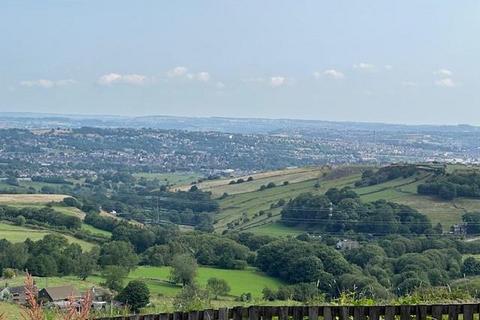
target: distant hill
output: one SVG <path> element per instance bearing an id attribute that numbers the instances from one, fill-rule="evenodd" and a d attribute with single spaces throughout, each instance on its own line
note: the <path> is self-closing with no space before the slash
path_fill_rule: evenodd
<path id="1" fill-rule="evenodd" d="M 237 133 L 273 133 L 301 131 L 306 132 L 318 132 L 324 130 L 342 130 L 392 132 L 410 132 L 414 133 L 435 132 L 443 132 L 460 133 L 471 132 L 480 133 L 480 127 L 468 125 L 414 125 L 360 122 L 344 122 L 317 120 L 291 119 L 241 118 L 217 117 L 189 117 L 160 115 L 142 116 L 94 115 L 82 115 L 39 113 L 0 112 L 0 127 L 33 128 L 53 128 L 62 127 L 71 128 L 87 126 L 110 128 L 122 127 L 131 128 L 179 129 L 193 131 L 215 131 Z"/>

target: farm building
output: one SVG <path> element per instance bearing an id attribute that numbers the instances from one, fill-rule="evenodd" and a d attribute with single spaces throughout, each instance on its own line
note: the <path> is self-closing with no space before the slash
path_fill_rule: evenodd
<path id="1" fill-rule="evenodd" d="M 81 294 L 77 289 L 70 285 L 65 285 L 67 286 L 53 287 L 41 289 L 38 293 L 38 300 L 44 303 L 60 302 L 62 301 L 77 300 L 81 298 Z"/>
<path id="2" fill-rule="evenodd" d="M 9 301 L 14 303 L 23 305 L 26 304 L 26 294 L 24 286 L 18 286 L 16 287 L 7 287 L 0 291 L 0 300 L 2 300 Z"/>

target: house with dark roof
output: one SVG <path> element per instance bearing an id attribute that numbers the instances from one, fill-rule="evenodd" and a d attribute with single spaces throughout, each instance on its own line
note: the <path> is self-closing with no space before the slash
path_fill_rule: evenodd
<path id="1" fill-rule="evenodd" d="M 77 300 L 81 298 L 81 294 L 77 289 L 70 285 L 54 287 L 45 288 L 41 289 L 38 293 L 38 300 L 44 303 L 54 302 L 67 301 L 71 299 L 73 300 Z"/>
<path id="2" fill-rule="evenodd" d="M 15 287 L 6 287 L 2 290 L 0 292 L 0 300 L 5 300 L 18 304 L 25 305 L 26 303 L 26 291 L 24 286 L 17 286 Z"/>

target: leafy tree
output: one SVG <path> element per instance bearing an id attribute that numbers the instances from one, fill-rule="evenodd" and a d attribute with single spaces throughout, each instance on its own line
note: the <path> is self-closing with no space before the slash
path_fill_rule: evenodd
<path id="1" fill-rule="evenodd" d="M 24 216 L 20 215 L 15 218 L 15 224 L 18 226 L 24 226 L 26 223 L 26 218 Z"/>
<path id="2" fill-rule="evenodd" d="M 96 257 L 91 254 L 83 254 L 78 257 L 77 265 L 76 274 L 81 280 L 86 281 L 87 277 L 91 275 L 95 269 L 97 265 L 96 261 Z"/>
<path id="3" fill-rule="evenodd" d="M 172 269 L 171 270 L 170 279 L 176 283 L 180 283 L 184 286 L 193 284 L 195 278 L 197 274 L 197 268 L 198 268 L 196 260 L 191 256 L 187 254 L 180 254 L 182 255 L 177 255 L 173 257 L 171 264 Z"/>
<path id="4" fill-rule="evenodd" d="M 262 291 L 262 296 L 263 300 L 269 301 L 273 301 L 277 299 L 277 296 L 274 290 L 270 289 L 272 288 L 265 287 Z"/>
<path id="5" fill-rule="evenodd" d="M 67 206 L 71 207 L 75 207 L 79 208 L 81 207 L 81 203 L 76 199 L 72 197 L 67 197 L 63 199 L 63 203 Z"/>
<path id="6" fill-rule="evenodd" d="M 383 248 L 379 246 L 372 244 L 367 245 L 363 246 L 348 251 L 346 255 L 347 259 L 351 262 L 354 263 L 363 268 L 369 263 L 373 260 L 379 260 L 377 259 L 387 258 Z"/>
<path id="7" fill-rule="evenodd" d="M 105 281 L 103 285 L 110 289 L 118 292 L 122 289 L 124 285 L 124 281 L 128 274 L 128 270 L 125 268 L 121 266 L 111 265 L 109 265 L 102 270 L 102 276 L 105 280 Z"/>
<path id="8" fill-rule="evenodd" d="M 291 275 L 291 281 L 295 283 L 306 282 L 313 282 L 318 281 L 320 277 L 324 267 L 322 261 L 318 257 L 314 256 L 306 256 L 308 257 L 303 257 L 299 259 L 294 263 L 293 268 L 297 271 Z"/>
<path id="9" fill-rule="evenodd" d="M 446 185 L 442 185 L 439 189 L 438 194 L 440 197 L 441 198 L 445 200 L 452 200 L 457 197 L 457 191 L 455 185 L 451 184 L 444 184 Z"/>
<path id="10" fill-rule="evenodd" d="M 185 312 L 194 310 L 198 310 L 207 309 L 211 307 L 211 303 L 210 296 L 207 290 L 204 290 L 193 284 L 189 284 L 184 286 L 179 294 L 176 295 L 173 301 L 173 303 L 175 310 Z"/>
<path id="11" fill-rule="evenodd" d="M 466 275 L 479 275 L 480 273 L 480 261 L 479 261 L 473 257 L 469 257 L 464 260 L 462 268 L 462 272 Z"/>
<path id="12" fill-rule="evenodd" d="M 297 301 L 306 302 L 313 300 L 320 297 L 322 295 L 321 294 L 315 284 L 316 283 L 300 283 L 293 286 L 293 299 Z"/>
<path id="13" fill-rule="evenodd" d="M 466 230 L 467 234 L 479 234 L 480 232 L 480 212 L 469 212 L 471 213 L 466 213 L 462 216 L 462 220 L 466 223 Z"/>
<path id="14" fill-rule="evenodd" d="M 211 293 L 215 295 L 216 299 L 218 299 L 218 296 L 223 296 L 227 295 L 230 291 L 231 289 L 226 280 L 222 279 L 214 278 L 209 278 L 207 281 L 207 285 L 206 287 Z"/>
<path id="15" fill-rule="evenodd" d="M 12 279 L 16 274 L 14 269 L 10 268 L 5 268 L 2 273 L 3 278 L 8 279 Z"/>
<path id="16" fill-rule="evenodd" d="M 41 254 L 38 256 L 30 256 L 29 260 L 28 260 L 26 265 L 29 272 L 33 275 L 44 277 L 49 277 L 57 275 L 57 264 L 55 258 L 49 255 L 45 254 Z"/>
<path id="17" fill-rule="evenodd" d="M 100 252 L 99 261 L 99 265 L 103 267 L 111 265 L 115 265 L 124 267 L 128 272 L 137 266 L 139 259 L 135 253 L 131 244 L 127 242 L 123 241 L 113 241 L 102 245 Z"/>
<path id="18" fill-rule="evenodd" d="M 149 302 L 150 292 L 145 282 L 138 280 L 132 280 L 127 285 L 120 293 L 117 297 L 119 301 L 124 303 L 129 306 L 132 311 L 137 312 L 142 308 L 148 305 Z"/>
<path id="19" fill-rule="evenodd" d="M 146 265 L 157 266 L 164 266 L 170 263 L 171 258 L 171 254 L 170 249 L 168 245 L 155 245 L 146 250 L 142 255 L 141 263 Z"/>

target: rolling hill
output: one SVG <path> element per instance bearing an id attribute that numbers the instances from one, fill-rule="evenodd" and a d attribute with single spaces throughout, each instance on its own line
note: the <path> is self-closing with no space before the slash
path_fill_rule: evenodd
<path id="1" fill-rule="evenodd" d="M 366 167 L 358 166 L 349 167 L 327 168 L 328 167 L 297 169 L 291 172 L 291 176 L 302 176 L 299 180 L 288 180 L 286 170 L 275 171 L 263 174 L 257 181 L 247 182 L 239 184 L 229 184 L 229 181 L 237 179 L 227 179 L 198 185 L 202 190 L 210 190 L 217 196 L 227 192 L 228 196 L 219 198 L 220 210 L 215 221 L 215 229 L 220 232 L 228 228 L 240 231 L 249 231 L 257 233 L 274 235 L 297 234 L 303 231 L 287 227 L 279 223 L 281 208 L 278 204 L 279 201 L 287 201 L 302 193 L 307 192 L 322 194 L 330 188 L 341 188 L 349 185 L 366 202 L 375 201 L 381 199 L 407 205 L 423 213 L 429 217 L 433 224 L 441 223 L 446 232 L 452 225 L 461 222 L 463 212 L 480 210 L 480 199 L 458 198 L 448 202 L 435 197 L 416 194 L 417 186 L 431 177 L 433 173 L 428 170 L 422 170 L 410 177 L 401 177 L 371 186 L 355 187 L 355 182 L 359 180 L 362 172 Z M 447 172 L 462 170 L 479 170 L 479 168 L 456 165 L 447 165 Z M 281 184 L 269 189 L 259 190 L 259 187 L 271 181 L 289 181 L 287 185 Z"/>

